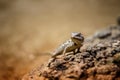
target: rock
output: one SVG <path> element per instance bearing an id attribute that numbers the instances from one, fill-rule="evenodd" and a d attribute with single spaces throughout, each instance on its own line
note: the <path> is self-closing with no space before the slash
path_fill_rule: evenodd
<path id="1" fill-rule="evenodd" d="M 120 15 L 117 20 L 117 23 L 120 27 Z"/>
<path id="2" fill-rule="evenodd" d="M 95 37 L 97 37 L 101 39 L 104 38 L 109 37 L 111 35 L 111 31 L 109 30 L 103 30 L 102 32 L 100 31 L 101 32 L 96 32 Z"/>
<path id="3" fill-rule="evenodd" d="M 43 65 L 42 67 L 34 69 L 34 70 L 24 76 L 22 80 L 119 80 L 120 78 L 120 38 L 119 33 L 120 35 L 120 30 L 117 25 L 113 27 L 108 28 L 103 31 L 96 34 L 92 37 L 90 38 L 91 40 L 86 41 L 83 46 L 84 48 L 81 52 L 74 54 L 70 53 L 72 52 L 66 54 L 63 58 L 62 55 L 59 59 L 57 58 L 47 63 L 50 63 L 49 66 Z"/>

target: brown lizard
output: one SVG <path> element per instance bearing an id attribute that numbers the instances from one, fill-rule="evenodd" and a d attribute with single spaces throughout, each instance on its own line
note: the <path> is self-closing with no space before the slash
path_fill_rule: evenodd
<path id="1" fill-rule="evenodd" d="M 59 46 L 52 54 L 52 57 L 48 62 L 47 66 L 49 67 L 52 61 L 53 62 L 56 58 L 56 56 L 63 54 L 64 57 L 65 55 L 65 53 L 73 51 L 75 55 L 76 51 L 75 53 L 76 49 L 78 53 L 80 49 L 83 44 L 84 40 L 84 38 L 82 34 L 78 32 L 74 32 L 71 34 L 71 38 L 64 43 Z"/>
<path id="2" fill-rule="evenodd" d="M 65 55 L 65 53 L 73 51 L 75 54 L 75 52 L 77 48 L 77 52 L 78 52 L 84 41 L 84 38 L 82 34 L 78 32 L 74 32 L 71 34 L 71 38 L 64 43 L 62 44 L 53 52 L 52 57 L 55 58 L 57 56 L 62 54 Z"/>

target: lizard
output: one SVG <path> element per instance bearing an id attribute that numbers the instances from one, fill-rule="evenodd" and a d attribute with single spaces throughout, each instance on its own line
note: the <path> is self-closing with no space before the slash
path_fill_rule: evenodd
<path id="1" fill-rule="evenodd" d="M 50 67 L 51 62 L 53 62 L 56 58 L 57 56 L 63 54 L 64 57 L 65 55 L 65 53 L 73 51 L 74 55 L 76 53 L 75 50 L 76 52 L 76 48 L 78 53 L 80 49 L 83 44 L 84 40 L 84 38 L 82 34 L 78 32 L 72 32 L 71 34 L 71 38 L 62 44 L 52 53 L 52 57 L 48 62 L 47 66 Z"/>
<path id="2" fill-rule="evenodd" d="M 52 54 L 52 58 L 54 58 L 59 55 L 63 54 L 64 57 L 65 55 L 65 53 L 73 51 L 75 55 L 76 48 L 78 53 L 80 49 L 83 44 L 84 40 L 84 38 L 82 34 L 78 32 L 72 32 L 71 34 L 71 38 L 59 46 Z"/>

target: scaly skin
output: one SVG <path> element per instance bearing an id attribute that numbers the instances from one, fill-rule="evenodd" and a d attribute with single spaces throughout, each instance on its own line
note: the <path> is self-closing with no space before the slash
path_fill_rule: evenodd
<path id="1" fill-rule="evenodd" d="M 83 43 L 84 39 L 84 38 L 81 33 L 77 32 L 73 32 L 71 36 L 71 39 L 70 39 L 61 45 L 53 52 L 52 57 L 55 58 L 57 56 L 62 54 L 65 55 L 65 53 L 73 51 L 75 53 L 76 48 L 78 52 Z"/>

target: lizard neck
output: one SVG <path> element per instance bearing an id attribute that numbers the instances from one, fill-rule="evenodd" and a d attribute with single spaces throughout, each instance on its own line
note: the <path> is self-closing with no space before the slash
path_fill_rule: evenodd
<path id="1" fill-rule="evenodd" d="M 78 39 L 71 38 L 71 39 L 75 44 L 80 45 L 82 44 L 82 41 Z"/>

